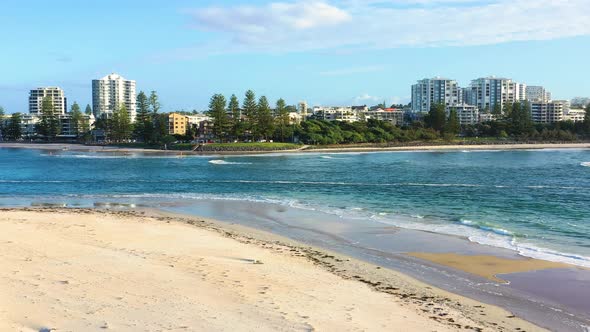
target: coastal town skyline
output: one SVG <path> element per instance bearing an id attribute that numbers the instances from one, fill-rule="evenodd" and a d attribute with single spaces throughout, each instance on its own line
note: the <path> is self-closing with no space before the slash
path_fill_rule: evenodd
<path id="1" fill-rule="evenodd" d="M 242 2 L 228 2 L 222 5 L 204 1 L 194 5 L 178 1 L 138 6 L 134 1 L 119 6 L 116 15 L 110 10 L 115 3 L 108 1 L 93 5 L 91 16 L 86 5 L 55 6 L 39 2 L 31 9 L 13 3 L 2 6 L 7 18 L 1 23 L 13 33 L 2 38 L 12 46 L 0 56 L 7 65 L 0 86 L 0 103 L 8 113 L 26 112 L 26 106 L 22 104 L 30 89 L 42 86 L 59 86 L 68 92 L 69 99 L 85 105 L 91 103 L 90 80 L 115 71 L 140 82 L 137 90 L 157 90 L 167 111 L 205 109 L 209 96 L 215 93 L 238 94 L 247 86 L 273 99 L 283 98 L 292 105 L 305 98 L 311 105 L 341 105 L 389 103 L 408 103 L 412 97 L 408 88 L 417 79 L 439 76 L 454 78 L 464 86 L 473 78 L 495 75 L 546 87 L 557 100 L 589 95 L 590 83 L 581 75 L 575 75 L 584 65 L 590 42 L 586 13 L 590 12 L 587 1 L 572 1 L 564 3 L 521 1 L 516 7 L 499 0 L 485 2 L 407 1 L 391 4 L 351 1 L 302 1 L 275 3 L 260 1 L 247 5 Z M 471 18 L 476 11 L 491 20 L 502 5 L 510 9 L 503 12 L 503 20 L 517 22 L 520 14 L 527 12 L 526 24 L 491 25 Z M 58 37 L 59 43 L 50 42 L 37 32 L 41 29 Z M 349 32 L 353 25 L 360 33 L 351 33 L 348 41 L 333 36 Z M 25 12 L 33 24 L 14 21 L 11 17 L 18 17 Z M 424 24 L 410 29 L 403 25 L 409 18 Z M 371 20 L 378 22 L 378 29 L 369 31 L 363 26 Z M 261 31 L 274 31 L 267 34 L 268 43 L 260 40 Z M 471 32 L 458 27 L 460 22 L 469 24 Z M 398 23 L 387 23 L 384 17 L 399 18 Z M 546 25 L 547 15 L 560 24 Z M 47 25 L 44 17 L 61 18 Z M 102 24 L 101 17 L 108 17 L 114 24 Z M 449 28 L 437 35 L 437 25 Z M 143 17 L 150 17 L 154 24 L 144 24 Z M 220 23 L 234 22 L 223 30 Z M 107 53 L 102 45 L 109 45 Z M 93 43 L 85 42 L 92 36 Z"/>

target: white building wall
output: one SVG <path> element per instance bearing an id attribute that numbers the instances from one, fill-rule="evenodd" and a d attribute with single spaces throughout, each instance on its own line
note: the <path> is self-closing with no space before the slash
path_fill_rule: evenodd
<path id="1" fill-rule="evenodd" d="M 40 115 L 42 110 L 42 102 L 45 97 L 50 97 L 53 103 L 54 111 L 56 115 L 64 115 L 67 111 L 67 100 L 64 92 L 61 88 L 57 87 L 41 87 L 36 89 L 30 90 L 29 99 L 29 114 L 34 115 Z"/>
<path id="2" fill-rule="evenodd" d="M 110 116 L 116 108 L 123 104 L 124 104 L 130 116 L 131 121 L 134 122 L 137 114 L 136 97 L 136 82 L 133 80 L 128 80 L 117 74 L 114 73 L 97 80 L 92 80 L 93 109 L 94 114 L 97 119 L 103 116 L 103 115 Z"/>

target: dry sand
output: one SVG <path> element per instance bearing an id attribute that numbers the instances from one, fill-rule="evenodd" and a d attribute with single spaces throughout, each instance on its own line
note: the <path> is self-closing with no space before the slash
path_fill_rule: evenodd
<path id="1" fill-rule="evenodd" d="M 86 209 L 0 209 L 0 331 L 39 331 L 45 329 L 60 331 L 292 331 L 391 331 L 508 330 L 531 331 L 540 329 L 501 309 L 438 290 L 392 271 L 331 253 L 300 245 L 270 234 L 204 220 L 155 215 L 144 212 L 119 212 L 87 210 Z"/>
<path id="2" fill-rule="evenodd" d="M 433 262 L 438 264 L 447 266 L 473 274 L 478 275 L 493 281 L 501 283 L 507 282 L 496 275 L 500 274 L 505 274 L 557 268 L 578 268 L 572 265 L 530 258 L 514 259 L 510 259 L 486 255 L 463 255 L 452 253 L 431 253 L 418 252 L 407 254 L 415 257 Z"/>

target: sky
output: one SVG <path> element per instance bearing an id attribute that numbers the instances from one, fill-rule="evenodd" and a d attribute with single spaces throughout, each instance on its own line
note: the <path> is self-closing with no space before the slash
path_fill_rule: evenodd
<path id="1" fill-rule="evenodd" d="M 165 111 L 206 109 L 211 95 L 221 93 L 229 97 L 233 93 L 242 99 L 246 90 L 251 89 L 273 101 L 283 97 L 290 105 L 305 100 L 311 105 L 342 105 L 410 102 L 411 85 L 420 79 L 440 76 L 455 79 L 464 87 L 473 79 L 492 75 L 511 78 L 529 85 L 542 85 L 552 92 L 554 99 L 568 99 L 578 96 L 590 96 L 590 0 L 288 0 L 270 1 L 150 0 L 112 0 L 90 1 L 64 0 L 4 0 L 0 5 L 0 103 L 8 113 L 28 112 L 28 94 L 30 89 L 43 86 L 58 86 L 64 89 L 70 106 L 74 100 L 83 106 L 91 102 L 91 81 L 113 72 L 137 81 L 138 91 L 157 91 Z"/>

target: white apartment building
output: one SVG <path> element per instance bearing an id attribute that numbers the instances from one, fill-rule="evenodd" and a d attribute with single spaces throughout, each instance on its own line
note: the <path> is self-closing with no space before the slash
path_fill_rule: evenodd
<path id="1" fill-rule="evenodd" d="M 97 119 L 103 116 L 110 116 L 116 108 L 123 104 L 124 104 L 130 116 L 131 121 L 134 122 L 136 117 L 136 81 L 132 80 L 128 80 L 117 74 L 114 73 L 97 80 L 93 80 L 92 83 L 93 109 L 94 115 Z"/>
<path id="2" fill-rule="evenodd" d="M 29 99 L 29 114 L 34 115 L 41 115 L 42 109 L 42 103 L 44 98 L 47 97 L 51 98 L 53 105 L 54 111 L 56 115 L 64 115 L 67 111 L 67 100 L 64 92 L 61 88 L 57 87 L 41 87 L 36 89 L 30 90 Z"/>
<path id="3" fill-rule="evenodd" d="M 457 81 L 445 78 L 435 77 L 436 78 L 419 80 L 416 84 L 412 85 L 412 112 L 429 112 L 432 105 L 435 104 L 443 104 L 446 106 L 451 106 L 459 104 L 462 102 L 462 91 L 459 87 Z"/>
<path id="4" fill-rule="evenodd" d="M 212 121 L 212 118 L 207 115 L 203 114 L 191 114 L 193 115 L 188 115 L 186 116 L 188 124 L 188 125 L 193 126 L 199 126 L 201 122 L 206 121 Z"/>
<path id="5" fill-rule="evenodd" d="M 455 106 L 447 107 L 446 112 L 447 110 L 447 115 L 450 113 L 451 109 L 455 109 L 457 113 L 457 116 L 461 125 L 473 125 L 477 124 L 480 120 L 479 115 L 479 111 L 477 107 L 473 105 L 464 104 L 460 104 Z"/>
<path id="6" fill-rule="evenodd" d="M 329 121 L 333 121 L 356 122 L 360 120 L 358 111 L 355 110 L 351 107 L 325 107 L 315 106 L 313 109 L 313 114 L 316 119 Z"/>
<path id="7" fill-rule="evenodd" d="M 526 99 L 530 101 L 549 101 L 553 98 L 551 98 L 551 93 L 548 91 L 542 86 L 527 86 L 526 89 Z"/>
<path id="8" fill-rule="evenodd" d="M 394 125 L 402 125 L 404 120 L 404 113 L 402 109 L 387 108 L 385 109 L 380 108 L 372 110 L 367 110 L 362 112 L 362 116 L 366 120 L 371 119 L 389 122 Z"/>
<path id="9" fill-rule="evenodd" d="M 531 117 L 534 123 L 540 123 L 546 123 L 545 124 L 558 122 L 564 120 L 564 116 L 567 112 L 569 108 L 569 101 L 561 100 L 555 100 L 551 101 L 531 101 Z"/>
<path id="10" fill-rule="evenodd" d="M 569 109 L 564 113 L 563 120 L 566 121 L 579 122 L 583 122 L 585 118 L 586 111 L 583 109 Z"/>
<path id="11" fill-rule="evenodd" d="M 491 112 L 497 103 L 503 109 L 505 103 L 512 103 L 526 100 L 526 85 L 511 80 L 506 78 L 497 78 L 492 76 L 490 77 L 476 79 L 471 82 L 470 87 L 464 90 L 464 102 L 478 107 L 480 111 L 480 113 Z"/>

